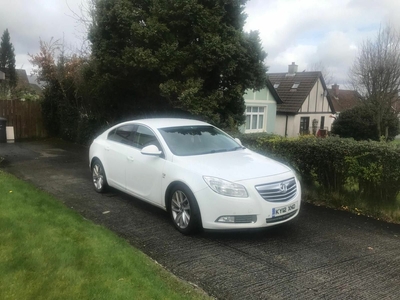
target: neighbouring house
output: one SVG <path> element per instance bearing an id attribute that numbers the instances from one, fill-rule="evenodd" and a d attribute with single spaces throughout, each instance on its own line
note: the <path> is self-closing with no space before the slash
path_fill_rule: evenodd
<path id="1" fill-rule="evenodd" d="M 35 100 L 39 99 L 41 94 L 42 94 L 42 89 L 36 84 L 34 84 L 30 83 L 25 69 L 16 69 L 17 80 L 17 84 L 15 90 L 16 93 L 13 95 L 23 101 L 28 99 L 31 100 Z M 3 90 L 2 92 L 5 99 L 11 99 L 11 91 L 9 90 Z M 0 73 L 1 73 L 5 74 L 5 72 L 0 71 Z M 0 75 L 0 80 L 1 78 L 1 74 Z M 5 69 L 2 70 L 5 71 Z"/>
<path id="2" fill-rule="evenodd" d="M 339 85 L 335 84 L 333 84 L 331 89 L 327 89 L 330 96 L 332 104 L 336 113 L 336 115 L 340 114 L 342 112 L 355 107 L 361 104 L 361 96 L 357 91 L 351 90 L 347 90 L 339 89 Z"/>
<path id="3" fill-rule="evenodd" d="M 17 88 L 22 88 L 28 86 L 29 86 L 29 80 L 27 75 L 26 70 L 22 69 L 16 69 L 17 79 Z"/>
<path id="4" fill-rule="evenodd" d="M 26 70 L 22 69 L 16 69 L 16 71 L 18 78 L 17 88 L 20 92 L 22 100 L 27 99 L 33 100 L 37 100 L 42 93 L 42 88 L 38 85 L 35 83 L 30 83 Z"/>
<path id="5" fill-rule="evenodd" d="M 282 101 L 271 83 L 267 78 L 266 86 L 267 87 L 259 91 L 247 90 L 244 96 L 246 108 L 245 112 L 246 116 L 246 120 L 245 125 L 241 126 L 240 131 L 244 133 L 252 133 L 261 132 L 274 133 L 275 131 L 277 105 L 282 103 Z"/>
<path id="6" fill-rule="evenodd" d="M 276 91 L 282 101 L 277 107 L 277 112 L 275 129 L 275 133 L 283 136 L 292 137 L 307 134 L 318 134 L 325 135 L 331 130 L 331 126 L 334 120 L 332 116 L 335 112 L 330 96 L 323 77 L 322 73 L 318 71 L 308 72 L 297 72 L 298 66 L 293 62 L 289 67 L 287 73 L 268 73 L 268 77 Z"/>

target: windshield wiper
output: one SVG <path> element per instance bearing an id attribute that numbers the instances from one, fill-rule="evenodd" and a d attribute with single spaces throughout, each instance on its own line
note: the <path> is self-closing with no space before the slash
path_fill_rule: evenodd
<path id="1" fill-rule="evenodd" d="M 244 149 L 246 148 L 242 146 L 238 146 L 236 147 L 235 147 L 229 150 L 230 151 L 235 151 L 240 149 Z"/>
<path id="2" fill-rule="evenodd" d="M 231 149 L 222 149 L 212 150 L 207 153 L 213 153 L 228 152 L 235 151 L 240 149 L 244 149 L 246 148 L 242 146 L 239 146 L 235 147 Z"/>
<path id="3" fill-rule="evenodd" d="M 216 150 L 212 150 L 207 153 L 214 153 L 225 152 L 229 151 L 226 149 L 220 149 Z"/>

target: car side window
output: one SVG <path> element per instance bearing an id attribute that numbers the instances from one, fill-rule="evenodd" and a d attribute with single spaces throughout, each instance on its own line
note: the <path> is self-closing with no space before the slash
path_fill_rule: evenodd
<path id="1" fill-rule="evenodd" d="M 136 125 L 125 125 L 117 128 L 109 132 L 107 139 L 110 140 L 128 145 L 132 145 L 135 138 L 136 131 L 138 126 Z"/>
<path id="2" fill-rule="evenodd" d="M 140 149 L 141 149 L 146 146 L 150 145 L 154 145 L 158 147 L 161 151 L 161 149 L 160 145 L 156 137 L 152 131 L 148 128 L 144 126 L 139 125 L 137 129 L 134 144 L 134 146 Z"/>

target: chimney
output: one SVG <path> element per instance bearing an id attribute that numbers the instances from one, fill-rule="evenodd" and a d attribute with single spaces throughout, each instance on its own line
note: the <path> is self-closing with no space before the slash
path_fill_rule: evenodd
<path id="1" fill-rule="evenodd" d="M 335 84 L 333 86 L 332 84 L 332 89 L 334 97 L 338 98 L 339 94 L 339 85 Z"/>
<path id="2" fill-rule="evenodd" d="M 288 75 L 293 75 L 291 76 L 295 75 L 296 71 L 297 73 L 298 67 L 295 63 L 296 62 L 292 62 L 292 64 L 288 66 Z"/>

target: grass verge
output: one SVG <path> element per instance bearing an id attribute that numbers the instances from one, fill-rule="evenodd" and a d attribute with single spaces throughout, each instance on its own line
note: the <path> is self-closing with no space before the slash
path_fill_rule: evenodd
<path id="1" fill-rule="evenodd" d="M 84 219 L 77 213 L 68 209 L 50 195 L 0 170 L 0 299 L 169 299 L 211 299 L 200 290 L 191 285 L 176 278 L 141 252 L 131 246 L 124 240 L 116 236 L 111 232 Z"/>

